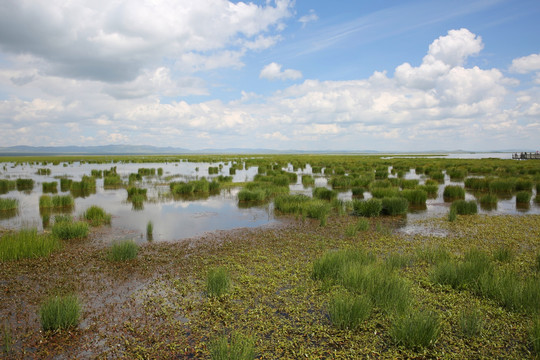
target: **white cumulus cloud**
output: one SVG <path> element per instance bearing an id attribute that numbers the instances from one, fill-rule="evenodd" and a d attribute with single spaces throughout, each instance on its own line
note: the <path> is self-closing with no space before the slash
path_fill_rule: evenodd
<path id="1" fill-rule="evenodd" d="M 264 67 L 261 71 L 259 77 L 264 78 L 271 80 L 294 80 L 302 78 L 302 73 L 297 70 L 289 69 L 281 70 L 282 66 L 283 65 L 273 62 Z"/>
<path id="2" fill-rule="evenodd" d="M 540 54 L 531 54 L 531 55 L 514 59 L 509 69 L 513 72 L 523 74 L 535 71 L 540 71 Z"/>

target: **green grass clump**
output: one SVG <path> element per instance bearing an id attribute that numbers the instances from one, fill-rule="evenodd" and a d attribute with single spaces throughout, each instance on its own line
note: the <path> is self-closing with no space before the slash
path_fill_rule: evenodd
<path id="1" fill-rule="evenodd" d="M 12 333 L 11 328 L 7 320 L 3 320 L 1 331 L 2 335 L 2 340 L 3 344 L 2 347 L 3 351 L 6 355 L 10 353 L 12 348 L 13 342 Z"/>
<path id="2" fill-rule="evenodd" d="M 315 179 L 312 177 L 314 176 L 306 175 L 302 175 L 302 182 L 303 186 L 307 187 L 309 186 L 313 186 L 315 183 Z"/>
<path id="3" fill-rule="evenodd" d="M 516 195 L 516 203 L 519 204 L 527 204 L 529 203 L 532 196 L 532 194 L 528 191 L 518 191 Z"/>
<path id="4" fill-rule="evenodd" d="M 46 195 L 42 195 L 39 199 L 39 205 L 40 209 L 61 208 L 68 208 L 74 206 L 74 198 L 70 195 L 58 195 L 52 196 Z"/>
<path id="5" fill-rule="evenodd" d="M 16 188 L 16 182 L 12 180 L 2 179 L 0 179 L 0 194 L 4 194 Z"/>
<path id="6" fill-rule="evenodd" d="M 110 248 L 109 253 L 109 259 L 112 261 L 124 261 L 131 260 L 136 258 L 138 253 L 138 246 L 136 242 L 132 240 L 122 240 L 113 242 Z"/>
<path id="7" fill-rule="evenodd" d="M 366 231 L 370 228 L 370 224 L 368 220 L 364 218 L 360 218 L 356 223 L 347 227 L 346 231 L 346 235 L 349 236 L 354 236 L 359 231 Z"/>
<path id="8" fill-rule="evenodd" d="M 23 229 L 16 232 L 10 232 L 3 235 L 0 239 L 0 258 L 2 261 L 15 260 L 26 258 L 34 258 L 48 255 L 52 252 L 60 248 L 60 244 L 57 238 L 54 237 L 47 234 L 38 234 L 37 229 Z"/>
<path id="9" fill-rule="evenodd" d="M 212 360 L 251 360 L 255 358 L 255 353 L 254 340 L 250 337 L 241 334 L 237 332 L 233 332 L 230 337 L 222 336 L 210 342 L 209 347 L 210 355 Z"/>
<path id="10" fill-rule="evenodd" d="M 403 179 L 401 180 L 400 181 L 400 187 L 403 189 L 413 189 L 417 187 L 419 183 L 419 180 L 417 179 Z"/>
<path id="11" fill-rule="evenodd" d="M 349 265 L 351 263 L 355 263 L 364 265 L 373 263 L 376 259 L 374 255 L 370 253 L 368 253 L 361 249 L 343 249 L 345 250 L 331 251 L 327 252 L 313 263 L 311 277 L 316 280 L 338 280 L 342 273 L 345 266 Z"/>
<path id="12" fill-rule="evenodd" d="M 440 332 L 440 323 L 438 315 L 436 313 L 429 311 L 415 310 L 408 315 L 398 318 L 394 323 L 391 330 L 391 335 L 395 342 L 411 349 L 424 348 L 433 345 L 436 341 Z"/>
<path id="13" fill-rule="evenodd" d="M 93 205 L 84 212 L 82 216 L 85 220 L 89 221 L 92 226 L 100 226 L 106 224 L 110 224 L 111 220 L 111 215 L 105 212 L 103 208 L 99 207 L 100 206 Z"/>
<path id="14" fill-rule="evenodd" d="M 504 194 L 511 194 L 515 189 L 515 183 L 514 179 L 505 179 L 499 178 L 493 180 L 489 182 L 489 191 L 493 193 Z"/>
<path id="15" fill-rule="evenodd" d="M 444 179 L 445 179 L 444 173 L 441 171 L 435 171 L 429 173 L 429 177 L 433 180 L 438 182 L 439 183 L 444 183 Z"/>
<path id="16" fill-rule="evenodd" d="M 19 203 L 18 199 L 12 198 L 0 198 L 0 211 L 13 211 L 17 209 L 19 205 Z"/>
<path id="17" fill-rule="evenodd" d="M 354 186 L 356 187 L 352 187 L 351 192 L 352 190 L 352 196 L 358 198 L 363 198 L 364 196 L 364 192 L 368 191 L 365 188 L 361 186 Z"/>
<path id="18" fill-rule="evenodd" d="M 382 187 L 373 187 L 375 188 L 371 188 L 371 193 L 374 198 L 378 198 L 381 199 L 387 197 L 395 197 L 399 196 L 400 193 L 399 188 L 395 187 L 386 187 L 388 188 Z"/>
<path id="19" fill-rule="evenodd" d="M 83 238 L 87 237 L 89 231 L 89 227 L 88 223 L 79 221 L 75 222 L 67 220 L 58 221 L 58 216 L 56 216 L 54 225 L 52 227 L 52 234 L 58 238 L 63 240 Z"/>
<path id="20" fill-rule="evenodd" d="M 104 187 L 119 187 L 123 185 L 123 182 L 121 178 L 118 174 L 112 174 L 114 175 L 106 176 L 104 179 Z"/>
<path id="21" fill-rule="evenodd" d="M 405 268 L 406 267 L 410 266 L 413 261 L 413 259 L 410 255 L 397 253 L 391 253 L 385 258 L 384 262 L 384 266 L 392 270 Z"/>
<path id="22" fill-rule="evenodd" d="M 153 235 L 153 225 L 152 221 L 148 221 L 146 229 L 147 238 L 150 239 L 152 239 Z"/>
<path id="23" fill-rule="evenodd" d="M 369 318 L 370 314 L 371 314 L 373 305 L 368 297 L 361 295 L 353 295 L 345 293 L 339 293 L 332 297 L 328 306 L 328 311 L 332 324 L 339 329 L 349 329 L 353 330 L 359 327 L 363 321 Z"/>
<path id="24" fill-rule="evenodd" d="M 39 199 L 39 208 L 41 209 L 45 209 L 52 208 L 52 200 L 51 196 L 47 195 L 41 195 Z"/>
<path id="25" fill-rule="evenodd" d="M 475 308 L 463 311 L 459 314 L 458 319 L 458 325 L 461 332 L 464 336 L 469 338 L 474 337 L 480 335 L 484 324 L 483 317 L 481 311 Z"/>
<path id="26" fill-rule="evenodd" d="M 355 215 L 367 217 L 375 217 L 379 216 L 382 210 L 382 200 L 373 198 L 366 200 L 361 200 L 353 199 L 353 211 Z"/>
<path id="27" fill-rule="evenodd" d="M 408 208 L 408 199 L 401 197 L 389 197 L 382 199 L 382 213 L 386 215 L 394 216 L 401 215 L 406 215 Z"/>
<path id="28" fill-rule="evenodd" d="M 476 178 L 473 177 L 465 179 L 464 184 L 467 189 L 470 189 L 476 191 L 488 191 L 489 189 L 489 180 L 485 178 Z"/>
<path id="29" fill-rule="evenodd" d="M 94 177 L 83 175 L 82 179 L 78 182 L 74 181 L 71 182 L 70 190 L 74 196 L 78 196 L 83 197 L 89 196 L 91 194 L 95 193 L 96 189 L 96 181 Z"/>
<path id="30" fill-rule="evenodd" d="M 535 319 L 529 331 L 529 337 L 533 350 L 535 354 L 540 354 L 540 318 L 536 318 L 538 319 Z"/>
<path id="31" fill-rule="evenodd" d="M 508 246 L 503 245 L 494 250 L 493 254 L 493 258 L 494 260 L 502 263 L 506 263 L 510 262 L 513 258 L 514 254 L 511 248 Z"/>
<path id="32" fill-rule="evenodd" d="M 416 257 L 420 260 L 430 264 L 438 264 L 450 260 L 451 256 L 450 252 L 445 248 L 440 246 L 436 246 L 430 245 L 432 246 L 419 247 L 416 251 Z"/>
<path id="33" fill-rule="evenodd" d="M 515 183 L 515 190 L 518 191 L 523 191 L 532 192 L 533 186 L 533 182 L 531 181 L 533 180 L 520 178 L 521 179 L 517 179 Z"/>
<path id="34" fill-rule="evenodd" d="M 431 184 L 431 185 L 425 184 L 427 185 L 421 185 L 417 188 L 420 190 L 422 190 L 426 192 L 428 197 L 430 198 L 434 198 L 437 197 L 439 187 L 440 186 Z"/>
<path id="35" fill-rule="evenodd" d="M 60 180 L 60 189 L 62 192 L 69 191 L 73 182 L 73 180 L 72 179 L 62 178 Z"/>
<path id="36" fill-rule="evenodd" d="M 206 284 L 206 291 L 208 296 L 213 297 L 220 297 L 227 293 L 230 289 L 231 285 L 231 279 L 229 273 L 226 269 L 222 267 L 218 267 L 209 270 L 207 277 Z"/>
<path id="37" fill-rule="evenodd" d="M 258 188 L 260 189 L 255 189 L 251 190 L 247 189 L 243 188 L 245 189 L 240 190 L 237 196 L 238 196 L 238 200 L 241 202 L 263 202 L 267 198 L 265 190 Z"/>
<path id="38" fill-rule="evenodd" d="M 78 324 L 81 311 L 81 305 L 78 299 L 75 295 L 68 295 L 64 296 L 57 296 L 47 299 L 40 307 L 39 314 L 42 328 L 44 331 L 53 330 L 66 329 L 70 327 L 75 326 Z"/>
<path id="39" fill-rule="evenodd" d="M 453 201 L 459 199 L 465 199 L 465 189 L 462 187 L 458 185 L 446 185 L 444 189 L 443 196 L 445 201 Z"/>
<path id="40" fill-rule="evenodd" d="M 458 215 L 472 215 L 477 213 L 478 212 L 478 208 L 476 202 L 473 200 L 468 201 L 464 200 L 457 200 L 452 203 L 450 210 L 455 210 Z"/>
<path id="41" fill-rule="evenodd" d="M 430 277 L 434 283 L 449 285 L 456 289 L 460 289 L 473 286 L 474 287 L 485 273 L 491 273 L 493 269 L 489 256 L 484 252 L 475 249 L 471 249 L 465 254 L 464 261 L 447 261 L 437 264 L 432 271 Z"/>
<path id="42" fill-rule="evenodd" d="M 425 205 L 428 196 L 427 192 L 421 189 L 408 189 L 400 191 L 400 196 L 406 199 L 407 199 L 408 203 L 412 205 Z"/>
<path id="43" fill-rule="evenodd" d="M 299 194 L 295 194 L 293 195 L 282 195 L 275 198 L 274 203 L 275 209 L 283 213 L 301 214 L 303 210 L 304 204 L 311 201 L 311 198 L 305 195 Z"/>
<path id="44" fill-rule="evenodd" d="M 55 193 L 59 190 L 57 189 L 58 185 L 58 182 L 54 181 L 52 182 L 43 182 L 42 185 L 42 191 L 45 193 L 49 192 L 50 193 Z"/>
<path id="45" fill-rule="evenodd" d="M 16 180 L 16 187 L 18 191 L 21 191 L 32 190 L 34 186 L 34 180 L 30 179 L 24 179 L 20 178 Z"/>
<path id="46" fill-rule="evenodd" d="M 479 200 L 481 205 L 484 206 L 494 207 L 497 205 L 498 201 L 498 199 L 496 195 L 492 194 L 486 194 L 482 196 L 481 196 Z"/>
<path id="47" fill-rule="evenodd" d="M 318 187 L 314 188 L 312 193 L 314 198 L 326 200 L 332 200 L 336 198 L 337 198 L 337 192 L 323 187 Z"/>

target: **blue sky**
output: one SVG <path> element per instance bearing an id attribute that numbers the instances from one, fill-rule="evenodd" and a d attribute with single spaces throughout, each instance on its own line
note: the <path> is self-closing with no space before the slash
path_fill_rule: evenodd
<path id="1" fill-rule="evenodd" d="M 297 1 L 287 0 L 240 2 L 222 0 L 104 1 L 43 1 L 7 0 L 0 2 L 0 126 L 4 135 L 0 146 L 27 145 L 73 145 L 140 144 L 198 149 L 211 148 L 253 148 L 313 150 L 369 150 L 392 151 L 537 149 L 540 130 L 540 2 L 536 1 L 478 0 L 432 1 Z"/>

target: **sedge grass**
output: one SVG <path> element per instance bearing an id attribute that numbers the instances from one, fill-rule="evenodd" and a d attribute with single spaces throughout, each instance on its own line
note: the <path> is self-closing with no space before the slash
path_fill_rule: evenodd
<path id="1" fill-rule="evenodd" d="M 468 201 L 464 200 L 457 200 L 453 202 L 451 206 L 451 210 L 455 210 L 456 214 L 459 215 L 472 215 L 477 213 L 478 212 L 478 208 L 476 202 L 473 200 Z"/>
<path id="2" fill-rule="evenodd" d="M 34 186 L 34 180 L 32 179 L 26 179 L 20 178 L 16 180 L 16 187 L 18 191 L 25 191 L 32 190 Z"/>
<path id="3" fill-rule="evenodd" d="M 210 354 L 211 360 L 251 360 L 255 358 L 255 343 L 252 337 L 246 336 L 238 332 L 233 332 L 229 337 L 225 336 L 221 336 L 211 341 L 208 346 Z"/>
<path id="4" fill-rule="evenodd" d="M 58 216 L 55 217 L 55 222 L 52 227 L 52 234 L 58 238 L 64 240 L 85 238 L 88 236 L 89 228 L 88 223 L 79 221 L 75 222 L 68 220 L 59 219 L 63 221 L 58 221 Z"/>
<path id="5" fill-rule="evenodd" d="M 406 348 L 413 349 L 423 348 L 431 346 L 437 341 L 440 331 L 440 321 L 438 315 L 432 311 L 418 310 L 414 310 L 408 314 L 399 318 L 393 323 L 391 331 L 391 336 L 396 343 L 405 346 Z"/>
<path id="6" fill-rule="evenodd" d="M 444 201 L 453 201 L 459 199 L 465 199 L 465 189 L 462 187 L 458 185 L 446 185 L 444 189 L 443 195 L 444 199 Z"/>
<path id="7" fill-rule="evenodd" d="M 343 271 L 344 267 L 352 263 L 364 265 L 373 263 L 376 259 L 374 255 L 361 249 L 343 249 L 345 250 L 329 251 L 313 262 L 311 275 L 314 280 L 333 280 L 338 281 Z"/>
<path id="8" fill-rule="evenodd" d="M 326 200 L 332 200 L 336 198 L 337 198 L 337 192 L 323 187 L 316 187 L 315 189 L 314 187 L 312 194 L 314 198 Z"/>
<path id="9" fill-rule="evenodd" d="M 332 324 L 339 329 L 349 329 L 353 330 L 359 327 L 364 321 L 368 319 L 371 314 L 373 305 L 368 297 L 363 295 L 354 295 L 346 293 L 340 293 L 333 296 L 330 301 L 328 307 L 328 311 Z"/>
<path id="10" fill-rule="evenodd" d="M 106 224 L 110 224 L 111 220 L 111 215 L 105 212 L 105 210 L 99 206 L 93 205 L 88 208 L 83 214 L 82 217 L 86 220 L 93 226 L 100 226 Z"/>
<path id="11" fill-rule="evenodd" d="M 16 182 L 12 180 L 2 179 L 0 179 L 0 194 L 4 194 L 16 188 Z"/>
<path id="12" fill-rule="evenodd" d="M 421 189 L 405 189 L 400 192 L 400 196 L 401 196 L 406 199 L 409 203 L 410 204 L 415 206 L 420 205 L 425 205 L 428 196 L 427 192 Z"/>
<path id="13" fill-rule="evenodd" d="M 114 262 L 131 260 L 136 258 L 138 253 L 138 246 L 136 242 L 132 240 L 121 240 L 113 242 L 109 250 L 108 256 L 110 260 Z"/>
<path id="14" fill-rule="evenodd" d="M 48 299 L 40 306 L 39 314 L 42 328 L 44 331 L 66 329 L 78 325 L 81 309 L 81 305 L 78 299 L 75 295 L 67 295 L 65 296 L 55 296 Z"/>
<path id="15" fill-rule="evenodd" d="M 382 213 L 390 216 L 405 215 L 408 209 L 408 199 L 401 197 L 386 197 L 382 199 Z"/>
<path id="16" fill-rule="evenodd" d="M 39 234 L 35 228 L 33 229 L 23 229 L 16 232 L 11 232 L 4 235 L 0 238 L 0 258 L 2 261 L 15 260 L 26 258 L 33 258 L 45 256 L 60 248 L 60 244 L 57 238 L 48 234 Z"/>
<path id="17" fill-rule="evenodd" d="M 58 182 L 54 181 L 52 182 L 43 182 L 42 185 L 42 189 L 43 193 L 49 192 L 50 193 L 56 193 L 58 190 Z"/>
<path id="18" fill-rule="evenodd" d="M 527 204 L 530 202 L 532 195 L 529 191 L 520 191 L 516 193 L 516 203 L 519 204 Z"/>
<path id="19" fill-rule="evenodd" d="M 379 216 L 382 210 L 382 200 L 373 198 L 366 200 L 361 200 L 353 199 L 353 210 L 355 215 L 366 217 L 375 217 Z"/>
<path id="20" fill-rule="evenodd" d="M 230 291 L 231 285 L 231 280 L 229 272 L 223 267 L 218 267 L 210 269 L 207 275 L 206 284 L 206 292 L 209 297 L 220 297 Z"/>
<path id="21" fill-rule="evenodd" d="M 12 198 L 0 198 L 0 212 L 5 211 L 13 211 L 18 209 L 19 203 L 18 199 Z"/>
<path id="22" fill-rule="evenodd" d="M 148 238 L 149 240 L 153 238 L 153 225 L 152 221 L 148 221 L 146 229 L 147 240 Z"/>
<path id="23" fill-rule="evenodd" d="M 11 352 L 13 341 L 11 328 L 9 324 L 6 319 L 5 319 L 2 324 L 1 333 L 2 331 L 2 346 L 3 352 L 7 355 Z"/>
<path id="24" fill-rule="evenodd" d="M 464 336 L 468 338 L 474 337 L 480 335 L 483 328 L 484 322 L 482 314 L 480 310 L 475 308 L 471 308 L 461 312 L 458 316 L 458 326 L 461 332 Z"/>
<path id="25" fill-rule="evenodd" d="M 533 323 L 529 330 L 529 340 L 531 344 L 533 350 L 535 354 L 540 355 L 540 318 L 536 318 L 533 322 Z"/>

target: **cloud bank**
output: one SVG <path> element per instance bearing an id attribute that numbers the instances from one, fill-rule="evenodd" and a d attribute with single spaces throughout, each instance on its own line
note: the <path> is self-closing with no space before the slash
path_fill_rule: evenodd
<path id="1" fill-rule="evenodd" d="M 165 1 L 159 8 L 147 1 L 81 2 L 54 1 L 42 3 L 8 0 L 0 4 L 0 94 L 0 118 L 4 138 L 3 145 L 100 145 L 112 143 L 155 144 L 195 149 L 238 147 L 317 150 L 334 149 L 414 150 L 457 149 L 479 150 L 536 147 L 540 131 L 539 53 L 512 60 L 506 70 L 467 66 L 468 59 L 479 54 L 484 48 L 481 36 L 464 29 L 454 29 L 434 40 L 418 64 L 403 63 L 394 69 L 374 73 L 368 78 L 337 81 L 303 80 L 301 70 L 285 69 L 277 62 L 272 62 L 261 69 L 258 81 L 285 80 L 298 82 L 263 96 L 246 89 L 233 102 L 212 98 L 212 89 L 201 75 L 211 70 L 242 68 L 247 54 L 270 48 L 282 40 L 282 31 L 293 14 L 292 1 L 278 0 L 261 5 L 221 0 Z M 196 102 L 163 100 L 192 95 L 207 96 L 209 100 Z M 512 73 L 531 78 L 527 85 L 512 77 Z M 304 24 L 310 19 L 299 19 Z"/>

